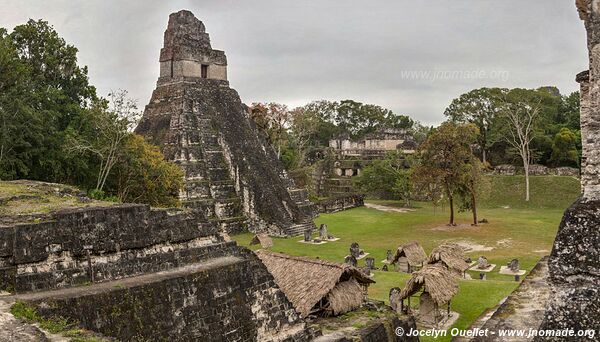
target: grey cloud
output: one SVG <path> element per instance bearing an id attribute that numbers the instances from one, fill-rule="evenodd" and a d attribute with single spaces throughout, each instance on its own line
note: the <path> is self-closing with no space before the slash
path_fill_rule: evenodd
<path id="1" fill-rule="evenodd" d="M 481 86 L 530 87 L 557 85 L 564 94 L 578 89 L 573 76 L 586 67 L 585 32 L 571 0 L 507 0 L 353 1 L 230 0 L 180 1 L 78 1 L 4 0 L 0 25 L 9 29 L 31 18 L 49 20 L 66 40 L 80 48 L 80 62 L 89 66 L 91 80 L 103 95 L 112 89 L 125 88 L 143 105 L 148 101 L 158 75 L 158 55 L 169 12 L 188 8 L 206 24 L 214 48 L 225 50 L 228 56 L 230 81 L 245 102 L 278 101 L 292 106 L 319 99 L 337 100 L 347 98 L 379 104 L 429 124 L 443 121 L 443 111 L 453 98 L 468 90 Z M 406 71 L 455 72 L 460 71 L 507 72 L 508 78 L 474 78 L 457 77 L 437 80 L 402 77 Z"/>

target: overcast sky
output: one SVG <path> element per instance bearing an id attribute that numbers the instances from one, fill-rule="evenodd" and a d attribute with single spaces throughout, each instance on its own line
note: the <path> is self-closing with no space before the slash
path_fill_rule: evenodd
<path id="1" fill-rule="evenodd" d="M 518 87 L 558 86 L 563 94 L 577 90 L 574 76 L 587 67 L 585 32 L 572 0 L 392 0 L 388 1 L 312 0 L 187 0 L 174 1 L 152 0 L 127 1 L 105 0 L 2 0 L 0 26 L 10 29 L 30 18 L 48 20 L 65 40 L 79 49 L 79 63 L 88 66 L 91 81 L 103 96 L 113 89 L 127 89 L 142 107 L 147 103 L 154 88 L 159 69 L 158 58 L 169 13 L 183 9 L 191 10 L 206 25 L 213 48 L 226 51 L 230 84 L 240 93 L 244 103 L 276 101 L 294 106 L 320 99 L 336 100 L 351 99 L 380 105 L 428 124 L 443 122 L 443 111 L 453 98 L 472 89 L 485 86 Z"/>

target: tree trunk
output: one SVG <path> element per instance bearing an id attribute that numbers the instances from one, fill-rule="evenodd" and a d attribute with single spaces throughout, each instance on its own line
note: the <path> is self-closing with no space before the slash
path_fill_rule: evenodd
<path id="1" fill-rule="evenodd" d="M 487 158 L 485 148 L 482 148 L 482 161 L 485 167 L 486 161 L 487 163 Z"/>
<path id="2" fill-rule="evenodd" d="M 527 159 L 524 155 L 523 159 L 523 163 L 524 167 L 526 192 L 525 195 L 525 201 L 527 201 L 527 203 L 530 199 L 530 193 L 529 174 L 529 164 L 528 157 Z"/>
<path id="3" fill-rule="evenodd" d="M 473 226 L 477 226 L 478 225 L 477 210 L 476 199 L 475 192 L 473 191 L 471 192 L 472 200 L 472 204 L 473 222 Z"/>
<path id="4" fill-rule="evenodd" d="M 449 199 L 450 215 L 450 220 L 449 224 L 450 226 L 454 226 L 455 225 L 454 220 L 454 209 L 453 200 L 453 196 L 449 195 Z"/>

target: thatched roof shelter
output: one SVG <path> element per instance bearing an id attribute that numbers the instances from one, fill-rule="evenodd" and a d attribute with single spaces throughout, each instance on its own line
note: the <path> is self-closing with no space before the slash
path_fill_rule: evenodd
<path id="1" fill-rule="evenodd" d="M 459 245 L 450 243 L 446 243 L 439 246 L 434 249 L 430 255 L 427 262 L 430 264 L 441 263 L 446 266 L 450 270 L 462 274 L 471 266 L 465 261 L 466 257 L 464 253 L 464 249 Z"/>
<path id="2" fill-rule="evenodd" d="M 406 257 L 410 265 L 419 265 L 427 261 L 427 256 L 424 250 L 418 242 L 414 241 L 409 243 L 399 246 L 393 259 L 392 264 L 396 264 L 401 257 Z"/>
<path id="3" fill-rule="evenodd" d="M 429 293 L 435 303 L 439 306 L 449 302 L 453 296 L 458 293 L 458 283 L 456 279 L 446 268 L 446 267 L 439 264 L 427 264 L 420 270 L 413 273 L 411 278 L 406 283 L 400 294 L 401 300 L 408 298 L 422 289 L 425 292 Z"/>
<path id="4" fill-rule="evenodd" d="M 256 234 L 253 238 L 250 243 L 250 245 L 253 245 L 260 244 L 262 248 L 269 248 L 273 246 L 273 242 L 271 238 L 271 237 L 266 234 Z"/>
<path id="5" fill-rule="evenodd" d="M 374 281 L 369 278 L 357 268 L 346 264 L 341 264 L 304 257 L 298 257 L 262 250 L 255 252 L 273 276 L 276 283 L 292 303 L 301 316 L 305 317 L 312 313 L 319 313 L 325 315 L 337 315 L 359 308 L 366 297 L 366 287 Z"/>

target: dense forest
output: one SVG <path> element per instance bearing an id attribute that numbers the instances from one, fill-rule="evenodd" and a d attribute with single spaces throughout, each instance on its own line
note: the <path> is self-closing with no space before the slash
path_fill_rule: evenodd
<path id="1" fill-rule="evenodd" d="M 131 132 L 139 117 L 136 104 L 129 100 L 125 91 L 117 91 L 109 95 L 107 99 L 98 96 L 95 87 L 89 83 L 87 68 L 77 65 L 77 48 L 66 43 L 47 22 L 30 20 L 27 24 L 18 26 L 10 33 L 0 27 L 0 180 L 27 179 L 72 184 L 87 190 L 89 195 L 95 198 L 147 203 L 154 205 L 176 205 L 178 191 L 182 184 L 182 172 L 177 166 L 164 160 L 159 150 Z"/>

